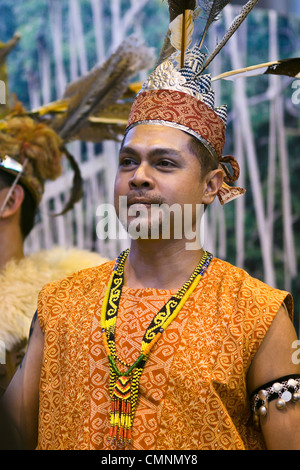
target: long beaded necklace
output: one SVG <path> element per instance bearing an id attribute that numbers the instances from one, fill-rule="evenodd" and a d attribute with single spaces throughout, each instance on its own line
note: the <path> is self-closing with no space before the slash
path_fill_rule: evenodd
<path id="1" fill-rule="evenodd" d="M 110 426 L 109 439 L 113 439 L 121 445 L 130 443 L 133 420 L 138 399 L 139 381 L 150 352 L 164 331 L 176 317 L 183 306 L 198 284 L 213 257 L 210 253 L 204 251 L 200 261 L 189 279 L 166 303 L 151 321 L 143 337 L 140 356 L 131 366 L 117 356 L 115 340 L 115 332 L 118 309 L 124 281 L 124 265 L 130 249 L 127 249 L 121 253 L 117 260 L 107 288 L 102 307 L 101 318 L 101 328 L 103 340 L 110 366 L 110 397 L 111 401 L 110 416 Z M 124 372 L 120 371 L 117 366 L 116 360 L 128 369 Z"/>

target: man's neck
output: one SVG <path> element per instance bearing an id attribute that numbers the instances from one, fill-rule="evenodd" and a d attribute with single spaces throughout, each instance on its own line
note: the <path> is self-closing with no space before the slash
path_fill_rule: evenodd
<path id="1" fill-rule="evenodd" d="M 160 289 L 179 289 L 187 281 L 199 262 L 203 253 L 203 249 L 191 250 L 186 250 L 186 244 L 180 240 L 165 240 L 161 241 L 157 240 L 137 241 L 133 241 L 128 259 L 125 264 L 125 284 L 127 287 L 138 288 L 150 287 Z"/>

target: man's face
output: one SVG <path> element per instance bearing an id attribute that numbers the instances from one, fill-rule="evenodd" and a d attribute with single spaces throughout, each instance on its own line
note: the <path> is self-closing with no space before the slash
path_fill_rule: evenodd
<path id="1" fill-rule="evenodd" d="M 150 222 L 150 213 L 154 206 L 163 205 L 171 206 L 175 204 L 183 210 L 185 204 L 193 208 L 192 224 L 194 229 L 196 219 L 195 214 L 195 206 L 206 203 L 205 196 L 205 178 L 201 173 L 201 169 L 199 161 L 189 148 L 190 137 L 185 133 L 179 130 L 164 126 L 156 125 L 138 125 L 128 132 L 119 155 L 119 164 L 115 182 L 115 206 L 118 217 L 124 218 L 124 214 L 120 214 L 120 196 L 127 196 L 127 224 L 129 224 L 136 218 L 135 211 L 145 215 L 147 226 Z"/>

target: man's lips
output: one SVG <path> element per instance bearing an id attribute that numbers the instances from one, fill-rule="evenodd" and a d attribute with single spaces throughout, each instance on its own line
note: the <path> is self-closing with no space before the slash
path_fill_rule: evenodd
<path id="1" fill-rule="evenodd" d="M 129 197 L 127 201 L 127 207 L 138 204 L 141 205 L 149 206 L 154 204 L 158 204 L 158 205 L 162 204 L 162 200 L 159 198 L 151 198 L 139 197 L 135 196 L 133 197 Z"/>
<path id="2" fill-rule="evenodd" d="M 127 206 L 129 207 L 133 205 L 144 205 L 149 206 L 154 203 L 153 202 L 146 199 L 140 198 L 135 198 L 129 201 L 128 200 Z"/>

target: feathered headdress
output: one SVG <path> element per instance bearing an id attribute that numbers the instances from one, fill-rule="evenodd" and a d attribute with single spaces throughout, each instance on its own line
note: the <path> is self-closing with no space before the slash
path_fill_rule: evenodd
<path id="1" fill-rule="evenodd" d="M 232 187 L 227 184 L 235 182 L 239 175 L 239 165 L 234 157 L 222 155 L 225 142 L 225 132 L 227 116 L 227 109 L 226 105 L 215 107 L 214 92 L 211 86 L 212 79 L 208 73 L 204 73 L 211 63 L 249 14 L 259 0 L 249 0 L 242 8 L 221 40 L 209 56 L 201 51 L 207 32 L 212 23 L 217 20 L 225 7 L 229 4 L 231 0 L 168 0 L 169 12 L 169 28 L 162 47 L 155 70 L 150 75 L 142 87 L 136 98 L 132 107 L 126 132 L 134 126 L 144 123 L 151 124 L 161 124 L 177 128 L 191 134 L 201 141 L 218 163 L 224 173 L 224 182 L 218 194 L 221 205 L 243 194 L 245 190 L 236 186 Z M 295 76 L 300 72 L 300 59 L 292 59 L 285 61 L 256 65 L 256 73 L 278 73 Z M 244 69 L 237 71 L 232 71 L 214 78 L 231 78 L 242 75 L 253 74 L 253 70 Z M 193 38 L 194 22 L 199 17 L 205 20 L 201 35 L 197 39 Z M 232 171 L 227 168 L 230 164 Z M 191 46 L 194 40 L 195 45 Z"/>

